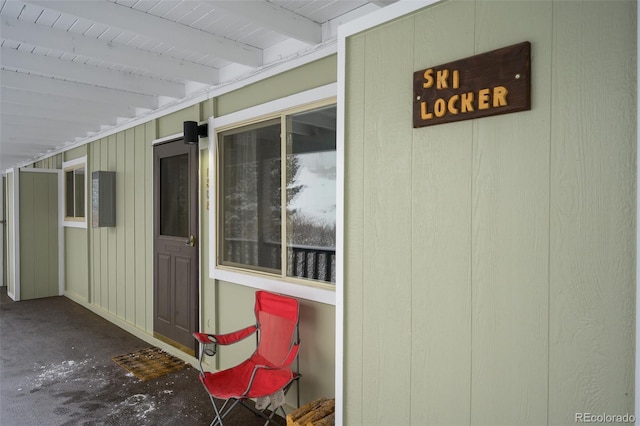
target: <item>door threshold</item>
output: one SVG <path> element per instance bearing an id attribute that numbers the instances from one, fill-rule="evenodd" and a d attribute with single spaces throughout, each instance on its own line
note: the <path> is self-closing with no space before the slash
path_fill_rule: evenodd
<path id="1" fill-rule="evenodd" d="M 153 333 L 154 338 L 156 338 L 161 341 L 174 347 L 190 355 L 195 357 L 195 350 L 173 340 L 167 337 L 156 332 Z"/>

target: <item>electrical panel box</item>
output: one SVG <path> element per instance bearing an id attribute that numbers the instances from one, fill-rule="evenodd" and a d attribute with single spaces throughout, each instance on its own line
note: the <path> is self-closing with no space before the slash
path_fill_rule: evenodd
<path id="1" fill-rule="evenodd" d="M 92 228 L 103 227 L 112 227 L 116 225 L 115 192 L 115 172 L 103 171 L 96 171 L 92 173 Z"/>

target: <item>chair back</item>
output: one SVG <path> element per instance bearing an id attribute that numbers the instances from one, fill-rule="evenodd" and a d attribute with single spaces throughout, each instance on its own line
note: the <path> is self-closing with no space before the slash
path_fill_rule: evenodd
<path id="1" fill-rule="evenodd" d="M 263 291 L 256 291 L 255 313 L 259 330 L 259 339 L 256 353 L 272 366 L 277 366 L 284 362 L 294 344 L 298 344 L 298 333 L 299 305 L 296 299 Z"/>

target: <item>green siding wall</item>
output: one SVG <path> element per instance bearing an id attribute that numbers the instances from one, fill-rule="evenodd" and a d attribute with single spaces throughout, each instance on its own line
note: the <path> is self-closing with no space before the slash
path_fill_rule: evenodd
<path id="1" fill-rule="evenodd" d="M 277 75 L 223 95 L 215 99 L 216 111 L 217 116 L 221 116 L 284 97 L 318 87 L 337 82 L 337 58 L 335 54 L 316 61 Z"/>
<path id="2" fill-rule="evenodd" d="M 87 149 L 87 145 L 84 145 L 77 147 L 68 151 L 63 152 L 64 161 L 70 161 L 81 157 L 86 156 Z"/>
<path id="3" fill-rule="evenodd" d="M 87 150 L 88 176 L 94 171 L 116 171 L 116 227 L 93 228 L 89 217 L 88 239 L 89 249 L 88 254 L 89 298 L 90 302 L 115 316 L 147 332 L 152 333 L 152 239 L 151 235 L 152 225 L 151 197 L 152 191 L 152 142 L 156 137 L 155 122 L 150 122 L 91 143 Z"/>
<path id="4" fill-rule="evenodd" d="M 35 168 L 54 169 L 60 169 L 62 165 L 62 161 L 63 153 L 57 154 L 42 160 L 36 162 L 31 166 Z"/>
<path id="5" fill-rule="evenodd" d="M 636 101 L 636 3 L 621 1 L 448 1 L 347 39 L 346 75 L 345 362 L 345 424 L 492 424 L 575 424 L 575 413 L 633 413 L 635 263 Z M 532 111 L 412 130 L 412 72 L 527 40 L 532 43 Z"/>
<path id="6" fill-rule="evenodd" d="M 88 258 L 89 254 L 88 238 L 88 229 L 84 228 L 64 227 L 65 247 L 65 294 L 73 296 L 87 303 L 89 296 L 89 276 L 88 272 L 89 268 Z M 87 155 L 87 144 L 67 151 L 63 155 L 64 161 L 69 161 L 83 157 Z M 90 182 L 87 182 L 87 195 L 85 193 L 87 222 L 90 228 Z M 87 179 L 90 179 L 90 173 L 87 173 Z"/>
<path id="7" fill-rule="evenodd" d="M 65 293 L 72 293 L 73 296 L 81 298 L 85 303 L 88 299 L 89 282 L 88 269 L 88 238 L 87 229 L 64 227 L 65 267 Z"/>
<path id="8" fill-rule="evenodd" d="M 200 113 L 200 105 L 198 104 L 159 118 L 157 119 L 158 130 L 157 137 L 160 138 L 183 132 L 183 125 L 184 121 L 199 121 Z"/>
<path id="9" fill-rule="evenodd" d="M 552 57 L 551 133 L 549 297 L 550 322 L 549 333 L 549 418 L 556 422 L 564 421 L 575 411 L 589 410 L 620 413 L 634 412 L 634 361 L 635 267 L 636 192 L 637 46 L 636 33 L 637 23 L 637 2 L 566 2 L 556 1 L 553 8 L 555 40 Z"/>

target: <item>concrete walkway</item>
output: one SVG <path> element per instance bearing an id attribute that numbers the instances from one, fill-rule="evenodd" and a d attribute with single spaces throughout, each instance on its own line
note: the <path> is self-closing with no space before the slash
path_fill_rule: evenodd
<path id="1" fill-rule="evenodd" d="M 213 409 L 206 393 L 199 381 L 197 369 L 189 367 L 181 371 L 143 382 L 113 362 L 110 358 L 149 347 L 148 343 L 139 339 L 65 297 L 55 297 L 13 303 L 6 295 L 6 287 L 0 296 L 0 426 L 29 425 L 208 425 L 213 417 Z M 262 425 L 264 421 L 241 407 L 237 407 L 225 421 L 225 426 Z"/>

